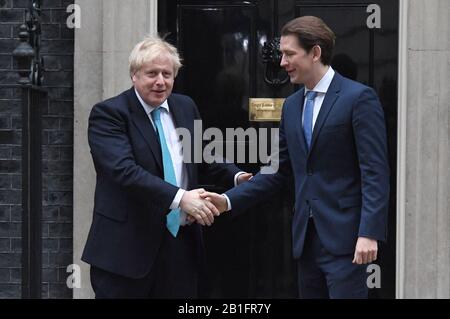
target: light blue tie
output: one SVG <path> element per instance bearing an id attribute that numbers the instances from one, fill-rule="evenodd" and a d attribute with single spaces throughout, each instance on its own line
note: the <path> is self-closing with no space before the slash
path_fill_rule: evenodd
<path id="1" fill-rule="evenodd" d="M 161 147 L 162 154 L 163 166 L 164 180 L 169 183 L 173 185 L 177 186 L 177 183 L 174 169 L 173 164 L 169 150 L 167 145 L 165 136 L 161 121 L 161 115 L 162 107 L 158 107 L 158 108 L 152 111 L 151 114 L 158 134 Z M 176 237 L 178 231 L 180 226 L 180 209 L 178 208 L 173 210 L 167 215 L 166 220 L 166 225 L 171 234 Z"/>
<path id="2" fill-rule="evenodd" d="M 314 100 L 317 96 L 317 92 L 312 91 L 308 91 L 306 94 L 306 105 L 304 111 L 303 128 L 304 134 L 308 148 L 309 151 L 311 143 L 312 136 L 313 118 L 314 104 Z"/>

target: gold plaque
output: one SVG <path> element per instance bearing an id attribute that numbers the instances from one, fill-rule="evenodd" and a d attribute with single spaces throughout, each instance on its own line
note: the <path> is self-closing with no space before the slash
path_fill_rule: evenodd
<path id="1" fill-rule="evenodd" d="M 284 102 L 285 98 L 249 98 L 249 121 L 255 121 L 259 122 L 268 121 L 280 121 L 281 117 L 282 106 Z"/>

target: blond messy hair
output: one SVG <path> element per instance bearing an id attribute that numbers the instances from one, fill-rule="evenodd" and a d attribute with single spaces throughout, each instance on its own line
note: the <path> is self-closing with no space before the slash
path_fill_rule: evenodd
<path id="1" fill-rule="evenodd" d="M 131 53 L 129 57 L 129 66 L 130 78 L 146 63 L 151 62 L 158 57 L 162 55 L 167 57 L 172 60 L 174 67 L 174 76 L 176 77 L 179 69 L 182 65 L 180 57 L 177 48 L 158 36 L 147 36 L 140 42 L 136 44 Z"/>

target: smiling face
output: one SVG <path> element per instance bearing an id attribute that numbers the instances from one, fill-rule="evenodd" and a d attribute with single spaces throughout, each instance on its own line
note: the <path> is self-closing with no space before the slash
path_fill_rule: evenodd
<path id="1" fill-rule="evenodd" d="M 311 81 L 311 79 L 314 75 L 314 66 L 318 59 L 316 55 L 317 53 L 317 46 L 311 49 L 309 53 L 299 45 L 298 39 L 293 35 L 286 35 L 281 37 L 280 42 L 280 50 L 282 54 L 282 59 L 280 65 L 282 67 L 286 70 L 290 78 L 291 83 L 298 84 L 305 84 Z"/>
<path id="2" fill-rule="evenodd" d="M 143 100 L 149 105 L 153 107 L 156 107 L 160 105 L 168 98 L 172 91 L 175 77 L 174 64 L 172 60 L 165 55 L 160 55 L 149 62 L 144 63 L 140 69 L 132 75 L 132 81 L 137 91 Z"/>

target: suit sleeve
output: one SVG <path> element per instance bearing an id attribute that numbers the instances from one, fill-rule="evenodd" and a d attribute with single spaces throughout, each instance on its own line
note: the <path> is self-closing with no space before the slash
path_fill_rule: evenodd
<path id="1" fill-rule="evenodd" d="M 130 191 L 144 202 L 156 203 L 167 211 L 179 188 L 166 182 L 161 178 L 152 174 L 137 164 L 134 158 L 132 146 L 127 133 L 126 122 L 123 115 L 113 106 L 100 103 L 94 106 L 91 112 L 89 120 L 88 137 L 91 153 L 98 174 L 100 172 L 113 182 Z"/>
<path id="2" fill-rule="evenodd" d="M 290 179 L 292 172 L 285 132 L 285 120 L 284 118 L 286 102 L 283 107 L 282 116 L 279 129 L 279 144 L 278 151 L 273 152 L 271 155 L 271 166 L 275 169 L 270 173 L 263 174 L 261 171 L 248 181 L 226 192 L 225 195 L 229 198 L 232 208 L 232 213 L 236 215 L 241 213 L 247 209 L 277 194 Z"/>
<path id="3" fill-rule="evenodd" d="M 359 236 L 380 240 L 386 240 L 386 231 L 390 184 L 389 183 L 389 170 L 385 121 L 382 107 L 373 89 L 367 88 L 360 95 L 353 108 L 353 118 L 352 122 L 361 176 L 362 200 L 361 218 L 359 230 Z"/>

